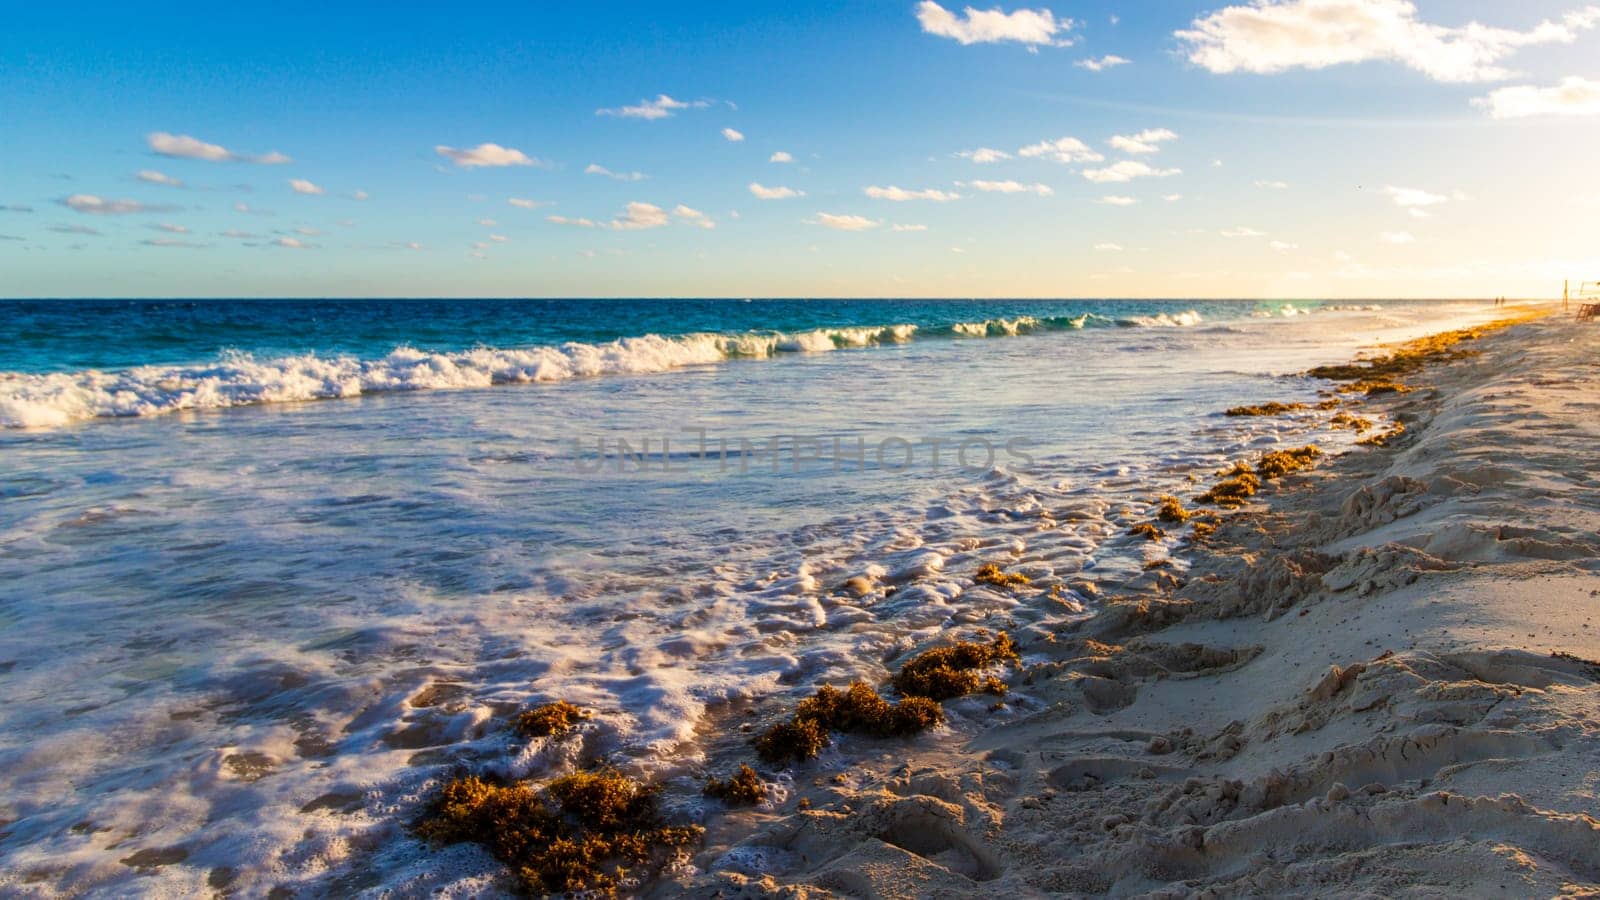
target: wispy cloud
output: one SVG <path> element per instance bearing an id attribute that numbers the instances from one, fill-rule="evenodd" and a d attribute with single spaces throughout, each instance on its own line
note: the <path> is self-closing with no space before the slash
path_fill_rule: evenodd
<path id="1" fill-rule="evenodd" d="M 167 157 L 217 162 L 242 162 L 273 165 L 291 163 L 291 158 L 276 151 L 258 155 L 238 153 L 219 145 L 202 141 L 189 135 L 177 135 L 165 132 L 152 132 L 146 136 L 147 144 L 153 152 Z"/>
<path id="2" fill-rule="evenodd" d="M 173 187 L 182 187 L 185 183 L 179 179 L 154 170 L 145 169 L 138 172 L 135 177 L 139 180 L 148 183 Z"/>
<path id="3" fill-rule="evenodd" d="M 586 218 L 574 218 L 558 215 L 548 215 L 545 220 L 554 224 L 585 228 L 593 228 L 597 227 L 597 222 Z"/>
<path id="4" fill-rule="evenodd" d="M 260 234 L 233 229 L 220 232 L 220 236 L 233 239 L 252 240 L 262 238 Z"/>
<path id="5" fill-rule="evenodd" d="M 679 110 L 694 108 L 705 108 L 711 105 L 709 100 L 679 101 L 666 94 L 660 94 L 653 100 L 643 100 L 636 104 L 612 108 L 604 108 L 596 110 L 596 115 L 655 120 L 671 117 Z"/>
<path id="6" fill-rule="evenodd" d="M 881 220 L 875 220 L 857 215 L 843 215 L 818 212 L 813 219 L 804 220 L 806 224 L 818 225 L 835 230 L 854 232 L 864 231 L 876 228 L 882 224 Z"/>
<path id="7" fill-rule="evenodd" d="M 61 225 L 54 225 L 48 226 L 47 230 L 58 233 L 75 235 L 90 236 L 100 236 L 101 232 L 91 227 L 77 224 Z"/>
<path id="8" fill-rule="evenodd" d="M 899 202 L 922 200 L 937 202 L 947 202 L 959 199 L 961 195 L 932 188 L 917 190 L 908 190 L 892 185 L 887 187 L 871 186 L 864 188 L 865 195 L 871 198 Z"/>
<path id="9" fill-rule="evenodd" d="M 1026 158 L 1046 158 L 1065 164 L 1084 162 L 1099 162 L 1104 160 L 1104 156 L 1091 148 L 1084 142 L 1074 137 L 1067 136 L 1052 140 L 1046 140 L 1020 148 L 1017 154 Z"/>
<path id="10" fill-rule="evenodd" d="M 1178 134 L 1164 128 L 1145 130 L 1133 135 L 1114 135 L 1108 142 L 1109 146 L 1121 152 L 1133 154 L 1151 154 L 1160 151 L 1160 144 L 1178 139 Z"/>
<path id="11" fill-rule="evenodd" d="M 59 203 L 79 213 L 102 215 L 117 215 L 178 210 L 177 206 L 148 204 L 128 199 L 112 200 L 89 194 L 76 194 L 63 198 Z"/>
<path id="12" fill-rule="evenodd" d="M 206 245 L 187 240 L 167 238 L 153 238 L 140 241 L 142 245 L 153 247 L 199 249 Z"/>
<path id="13" fill-rule="evenodd" d="M 672 211 L 673 216 L 686 224 L 692 225 L 706 229 L 712 229 L 716 227 L 716 223 L 703 212 L 679 203 Z"/>
<path id="14" fill-rule="evenodd" d="M 1287 190 L 1289 187 L 1288 183 L 1280 180 L 1270 180 L 1262 179 L 1254 181 L 1254 186 L 1260 189 L 1269 190 Z"/>
<path id="15" fill-rule="evenodd" d="M 0 204 L 0 212 L 25 213 L 30 213 L 34 212 L 33 207 L 27 205 L 11 204 Z"/>
<path id="16" fill-rule="evenodd" d="M 1229 238 L 1251 238 L 1266 237 L 1265 233 L 1255 229 L 1243 226 L 1237 227 L 1219 232 L 1222 237 Z"/>
<path id="17" fill-rule="evenodd" d="M 1007 13 L 998 6 L 989 10 L 979 10 L 969 6 L 959 14 L 946 9 L 933 0 L 923 0 L 917 7 L 916 16 L 924 32 L 955 40 L 962 44 L 1016 42 L 1035 48 L 1042 46 L 1069 46 L 1073 41 L 1066 36 L 1074 24 L 1070 18 L 1057 19 L 1049 9 L 1020 9 Z"/>
<path id="18" fill-rule="evenodd" d="M 1088 58 L 1076 61 L 1073 65 L 1093 72 L 1101 72 L 1118 66 L 1130 64 L 1131 61 L 1120 56 L 1110 54 L 1097 58 Z"/>
<path id="19" fill-rule="evenodd" d="M 535 209 L 551 205 L 551 201 L 542 201 L 524 198 L 514 197 L 509 197 L 507 203 L 512 206 L 523 209 Z"/>
<path id="20" fill-rule="evenodd" d="M 1588 7 L 1567 14 L 1558 21 L 1547 20 L 1524 32 L 1471 22 L 1456 28 L 1421 21 L 1416 5 L 1408 0 L 1257 0 L 1249 5 L 1230 6 L 1195 20 L 1190 29 L 1175 32 L 1193 63 L 1215 73 L 1248 72 L 1267 74 L 1298 68 L 1315 69 L 1374 60 L 1397 62 L 1442 82 L 1471 82 L 1501 80 L 1514 74 L 1499 64 L 1522 46 L 1573 42 L 1579 33 L 1600 23 L 1600 7 Z"/>
<path id="21" fill-rule="evenodd" d="M 186 234 L 191 230 L 182 225 L 173 223 L 162 223 L 149 226 L 151 229 L 173 234 Z"/>
<path id="22" fill-rule="evenodd" d="M 326 193 L 324 188 L 306 179 L 291 179 L 288 183 L 292 190 L 296 193 L 307 195 L 322 195 Z"/>
<path id="23" fill-rule="evenodd" d="M 1551 87 L 1527 85 L 1500 88 L 1481 98 L 1476 98 L 1471 102 L 1476 106 L 1486 110 L 1494 119 L 1504 119 L 1540 116 L 1585 116 L 1600 115 L 1600 82 L 1572 75 Z"/>
<path id="24" fill-rule="evenodd" d="M 779 200 L 796 198 L 805 196 L 805 192 L 784 186 L 768 187 L 756 182 L 751 182 L 748 187 L 751 194 L 762 200 Z"/>
<path id="25" fill-rule="evenodd" d="M 775 151 L 769 158 L 769 162 L 774 163 L 791 163 L 795 160 L 790 153 L 785 151 Z"/>
<path id="26" fill-rule="evenodd" d="M 1382 232 L 1379 236 L 1383 242 L 1393 245 L 1404 245 L 1416 242 L 1415 236 L 1406 231 L 1398 231 L 1396 232 Z"/>
<path id="27" fill-rule="evenodd" d="M 1102 252 L 1119 252 L 1124 249 L 1122 245 L 1112 242 L 1102 242 L 1095 244 L 1093 249 Z"/>
<path id="28" fill-rule="evenodd" d="M 668 224 L 668 214 L 660 207 L 649 203 L 636 201 L 628 203 L 625 212 L 612 220 L 609 226 L 615 230 L 641 230 L 661 227 Z"/>
<path id="29" fill-rule="evenodd" d="M 1155 168 L 1141 161 L 1123 160 L 1104 168 L 1084 170 L 1082 174 L 1090 181 L 1096 183 L 1125 183 L 1138 178 L 1151 177 L 1168 177 L 1181 174 L 1181 170 L 1176 168 L 1164 169 Z"/>
<path id="30" fill-rule="evenodd" d="M 530 157 L 521 151 L 494 143 L 486 142 L 472 148 L 457 148 L 445 145 L 438 145 L 434 148 L 437 154 L 451 160 L 456 166 L 465 168 L 525 166 L 545 165 L 543 161 Z"/>
<path id="31" fill-rule="evenodd" d="M 990 164 L 1013 158 L 1010 154 L 1000 150 L 986 147 L 981 147 L 973 150 L 961 151 L 956 154 L 957 157 L 967 159 L 977 164 Z"/>
<path id="32" fill-rule="evenodd" d="M 927 232 L 928 226 L 924 224 L 893 224 L 891 230 L 895 232 Z"/>
<path id="33" fill-rule="evenodd" d="M 1385 187 L 1384 191 L 1397 206 L 1404 208 L 1415 217 L 1421 218 L 1429 215 L 1426 208 L 1445 204 L 1449 202 L 1448 197 L 1419 189 L 1400 187 L 1391 185 Z"/>
<path id="34" fill-rule="evenodd" d="M 1097 202 L 1106 205 L 1125 207 L 1134 205 L 1138 202 L 1136 198 L 1120 195 L 1108 195 L 1100 198 Z"/>
<path id="35" fill-rule="evenodd" d="M 721 134 L 728 142 L 742 142 L 746 139 L 743 133 L 731 127 L 725 127 L 721 130 Z"/>
<path id="36" fill-rule="evenodd" d="M 598 175 L 624 182 L 636 182 L 644 180 L 649 176 L 637 171 L 623 172 L 617 172 L 595 163 L 590 163 L 584 170 L 585 174 Z"/>
<path id="37" fill-rule="evenodd" d="M 314 245 L 303 242 L 298 239 L 290 237 L 279 237 L 272 241 L 272 245 L 282 248 L 289 249 L 312 249 Z"/>
<path id="38" fill-rule="evenodd" d="M 958 182 L 958 186 L 967 187 L 984 192 L 1009 194 L 1026 193 L 1032 193 L 1041 196 L 1051 196 L 1054 192 L 1049 186 L 1041 183 L 1027 184 L 1012 180 L 995 181 L 991 180 L 975 180 L 968 182 Z"/>
<path id="39" fill-rule="evenodd" d="M 1268 245 L 1270 249 L 1279 252 L 1286 252 L 1298 249 L 1300 245 L 1293 243 L 1276 240 L 1272 240 Z"/>

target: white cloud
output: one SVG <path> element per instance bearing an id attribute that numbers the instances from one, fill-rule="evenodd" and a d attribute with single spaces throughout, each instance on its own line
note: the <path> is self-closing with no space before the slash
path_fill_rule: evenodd
<path id="1" fill-rule="evenodd" d="M 1111 147 L 1124 153 L 1137 154 L 1151 154 L 1159 151 L 1159 144 L 1178 139 L 1178 134 L 1164 128 L 1148 129 L 1133 135 L 1115 135 L 1107 142 Z"/>
<path id="2" fill-rule="evenodd" d="M 165 132 L 153 132 L 146 136 L 147 144 L 152 151 L 162 156 L 217 162 L 246 162 L 262 164 L 285 164 L 293 161 L 287 156 L 275 151 L 260 155 L 239 154 L 219 145 L 205 142 L 188 135 L 176 135 Z"/>
<path id="3" fill-rule="evenodd" d="M 1088 58 L 1076 61 L 1075 66 L 1097 73 L 1114 67 L 1129 64 L 1131 60 L 1115 55 L 1106 55 L 1098 58 Z"/>
<path id="4" fill-rule="evenodd" d="M 1130 160 L 1123 160 L 1104 168 L 1083 170 L 1083 176 L 1093 183 L 1125 183 L 1141 177 L 1166 177 L 1181 174 L 1181 169 L 1160 169 L 1154 168 L 1143 162 Z"/>
<path id="5" fill-rule="evenodd" d="M 397 241 L 390 244 L 397 249 L 403 249 L 418 252 L 424 250 L 424 246 L 418 242 L 414 241 L 401 242 Z"/>
<path id="6" fill-rule="evenodd" d="M 789 153 L 785 151 L 776 151 L 769 158 L 769 162 L 774 163 L 789 163 L 793 162 L 793 156 Z"/>
<path id="7" fill-rule="evenodd" d="M 1290 187 L 1286 182 L 1279 180 L 1256 180 L 1254 183 L 1255 187 L 1267 190 L 1286 190 Z"/>
<path id="8" fill-rule="evenodd" d="M 479 226 L 488 227 L 495 227 L 499 223 L 495 220 L 490 218 L 481 218 L 475 221 Z"/>
<path id="9" fill-rule="evenodd" d="M 957 184 L 985 192 L 1003 193 L 1007 194 L 1020 193 L 1034 193 L 1040 196 L 1051 196 L 1054 192 L 1049 186 L 1039 183 L 1029 185 L 1012 180 L 999 181 L 981 180 Z"/>
<path id="10" fill-rule="evenodd" d="M 1264 237 L 1265 233 L 1248 227 L 1240 226 L 1232 229 L 1226 230 L 1220 232 L 1221 236 L 1228 238 L 1249 238 Z"/>
<path id="11" fill-rule="evenodd" d="M 1019 9 L 1008 14 L 998 7 L 988 10 L 978 10 L 968 6 L 960 16 L 931 0 L 923 0 L 917 7 L 917 18 L 924 32 L 956 40 L 962 44 L 1015 42 L 1034 47 L 1042 45 L 1068 46 L 1073 42 L 1065 36 L 1074 24 L 1070 18 L 1057 19 L 1048 9 Z"/>
<path id="12" fill-rule="evenodd" d="M 1500 88 L 1481 98 L 1474 98 L 1473 104 L 1488 111 L 1493 118 L 1500 119 L 1540 116 L 1573 116 L 1600 115 L 1600 81 L 1593 81 L 1577 76 L 1564 77 L 1556 86 L 1542 87 L 1528 85 Z"/>
<path id="13" fill-rule="evenodd" d="M 1559 22 L 1545 21 L 1524 32 L 1472 23 L 1454 28 L 1420 21 L 1416 5 L 1408 0 L 1256 0 L 1248 5 L 1226 7 L 1194 21 L 1190 30 L 1174 33 L 1186 44 L 1189 61 L 1217 74 L 1241 71 L 1268 74 L 1295 68 L 1319 69 L 1331 66 L 1377 60 L 1398 62 L 1443 83 L 1501 80 L 1513 74 L 1499 64 L 1519 48 L 1538 44 L 1571 43 L 1579 33 L 1600 23 L 1600 7 L 1588 7 L 1565 15 Z"/>
<path id="14" fill-rule="evenodd" d="M 1094 245 L 1095 251 L 1110 252 L 1119 252 L 1124 249 L 1121 245 L 1113 242 L 1102 242 Z"/>
<path id="15" fill-rule="evenodd" d="M 584 170 L 585 174 L 599 175 L 625 182 L 636 182 L 644 180 L 649 177 L 638 171 L 624 172 L 616 172 L 597 164 L 591 163 Z"/>
<path id="16" fill-rule="evenodd" d="M 195 249 L 202 248 L 204 245 L 185 240 L 168 238 L 154 238 L 141 241 L 140 243 L 146 246 L 169 248 L 184 248 Z"/>
<path id="17" fill-rule="evenodd" d="M 894 224 L 891 231 L 900 232 L 927 232 L 928 226 L 921 224 Z"/>
<path id="18" fill-rule="evenodd" d="M 1183 195 L 1179 193 L 1174 193 L 1172 194 L 1164 195 L 1162 199 L 1167 202 L 1172 203 L 1177 202 L 1183 199 Z"/>
<path id="19" fill-rule="evenodd" d="M 1028 158 L 1042 157 L 1066 164 L 1081 162 L 1101 162 L 1105 157 L 1077 138 L 1068 136 L 1051 141 L 1047 140 L 1021 148 L 1018 152 L 1020 156 Z"/>
<path id="20" fill-rule="evenodd" d="M 305 236 L 315 236 L 321 234 L 319 230 L 313 227 L 305 226 L 300 226 L 295 229 L 295 233 Z"/>
<path id="21" fill-rule="evenodd" d="M 101 215 L 115 215 L 174 210 L 178 208 L 168 205 L 151 205 L 128 199 L 110 200 L 95 195 L 85 194 L 75 194 L 62 199 L 60 203 L 77 212 Z"/>
<path id="22" fill-rule="evenodd" d="M 748 187 L 749 191 L 757 198 L 763 200 L 777 200 L 788 199 L 805 196 L 805 192 L 796 190 L 785 186 L 768 187 L 756 182 L 751 182 Z"/>
<path id="23" fill-rule="evenodd" d="M 668 215 L 665 210 L 653 204 L 635 201 L 628 203 L 624 214 L 612 220 L 609 227 L 616 230 L 642 230 L 665 226 L 668 222 Z"/>
<path id="24" fill-rule="evenodd" d="M 1285 252 L 1298 249 L 1298 244 L 1286 242 L 1278 240 L 1273 240 L 1267 245 L 1273 250 L 1279 252 Z"/>
<path id="25" fill-rule="evenodd" d="M 1380 234 L 1380 239 L 1386 243 L 1394 245 L 1402 245 L 1414 243 L 1416 239 L 1411 233 L 1404 231 L 1397 232 L 1384 232 Z"/>
<path id="26" fill-rule="evenodd" d="M 1101 197 L 1097 202 L 1102 204 L 1123 207 L 1134 205 L 1138 202 L 1135 198 L 1117 195 L 1109 195 Z"/>
<path id="27" fill-rule="evenodd" d="M 534 209 L 550 205 L 550 201 L 541 201 L 516 197 L 510 197 L 507 202 L 511 206 L 524 209 Z"/>
<path id="28" fill-rule="evenodd" d="M 253 239 L 259 239 L 261 235 L 254 233 L 235 229 L 231 229 L 220 233 L 223 237 L 248 240 Z"/>
<path id="29" fill-rule="evenodd" d="M 187 234 L 191 230 L 186 227 L 178 224 L 168 223 L 161 223 L 150 226 L 152 229 L 174 234 Z"/>
<path id="30" fill-rule="evenodd" d="M 472 148 L 456 148 L 439 144 L 435 148 L 436 153 L 453 161 L 457 166 L 466 168 L 485 167 L 531 166 L 543 164 L 538 160 L 530 157 L 519 150 L 487 142 Z"/>
<path id="31" fill-rule="evenodd" d="M 878 227 L 882 224 L 880 220 L 874 220 L 856 215 L 838 215 L 826 213 L 818 213 L 814 219 L 806 220 L 806 224 L 812 224 L 819 225 L 836 230 L 856 232 L 872 229 Z"/>
<path id="32" fill-rule="evenodd" d="M 297 193 L 307 195 L 321 195 L 325 193 L 325 189 L 306 179 L 293 179 L 288 182 L 292 190 Z"/>
<path id="33" fill-rule="evenodd" d="M 587 218 L 573 218 L 557 215 L 546 216 L 546 220 L 555 224 L 586 228 L 592 228 L 597 227 L 597 223 Z"/>
<path id="34" fill-rule="evenodd" d="M 679 203 L 671 213 L 685 223 L 707 229 L 716 228 L 716 222 L 700 211 Z"/>
<path id="35" fill-rule="evenodd" d="M 869 198 L 901 202 L 917 200 L 927 200 L 937 202 L 945 202 L 960 199 L 960 195 L 931 188 L 920 190 L 908 190 L 892 185 L 888 187 L 872 186 L 865 187 L 864 192 Z"/>
<path id="36" fill-rule="evenodd" d="M 291 249 L 310 249 L 312 245 L 307 244 L 294 238 L 286 237 L 280 237 L 271 242 L 274 245 L 282 248 Z"/>
<path id="37" fill-rule="evenodd" d="M 693 108 L 704 108 L 710 105 L 709 101 L 703 100 L 688 102 L 676 100 L 668 95 L 660 94 L 653 100 L 643 100 L 636 104 L 613 108 L 596 109 L 596 115 L 655 120 L 671 117 L 679 110 Z"/>
<path id="38" fill-rule="evenodd" d="M 174 187 L 182 187 L 184 183 L 179 179 L 154 170 L 140 170 L 135 176 L 141 181 L 149 183 Z"/>
<path id="39" fill-rule="evenodd" d="M 82 235 L 87 236 L 101 236 L 101 232 L 93 228 L 79 224 L 68 224 L 66 225 L 56 225 L 48 226 L 47 230 L 58 233 Z"/>
<path id="40" fill-rule="evenodd" d="M 743 133 L 731 127 L 725 127 L 721 130 L 721 134 L 728 142 L 742 142 L 746 139 Z"/>
<path id="41" fill-rule="evenodd" d="M 982 147 L 974 150 L 961 151 L 956 154 L 957 157 L 967 159 L 978 164 L 989 164 L 1012 158 L 1010 154 L 993 148 Z"/>
<path id="42" fill-rule="evenodd" d="M 490 233 L 489 237 L 490 241 L 497 243 L 504 243 L 508 241 L 508 238 L 504 235 Z"/>
<path id="43" fill-rule="evenodd" d="M 365 190 L 357 190 L 351 194 L 351 198 L 357 201 L 367 201 L 371 196 Z"/>
<path id="44" fill-rule="evenodd" d="M 1397 206 L 1419 213 L 1423 208 L 1448 203 L 1450 198 L 1435 194 L 1419 189 L 1391 186 L 1384 187 L 1384 192 L 1390 197 Z"/>

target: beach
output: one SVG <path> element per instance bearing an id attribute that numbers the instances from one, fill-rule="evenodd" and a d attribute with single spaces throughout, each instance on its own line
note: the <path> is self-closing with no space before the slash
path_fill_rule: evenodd
<path id="1" fill-rule="evenodd" d="M 985 705 L 954 704 L 949 732 L 859 751 L 849 764 L 795 775 L 796 792 L 811 803 L 752 812 L 709 838 L 734 846 L 687 885 L 702 895 L 872 896 L 1073 895 L 1160 896 L 1579 896 L 1594 892 L 1600 879 L 1600 730 L 1600 577 L 1600 507 L 1593 449 L 1600 436 L 1600 332 L 1555 315 L 1479 338 L 1468 357 L 1429 364 L 1412 379 L 1415 391 L 1365 399 L 1361 409 L 1405 423 L 1405 433 L 1382 447 L 1361 447 L 1291 477 L 1227 520 L 1212 536 L 1177 551 L 1189 566 L 1174 584 L 1143 578 L 1109 586 L 1102 610 L 1066 628 L 1013 628 L 1022 653 L 1008 702 L 1016 714 L 997 722 Z"/>
<path id="2" fill-rule="evenodd" d="M 140 369 L 12 374 L 10 396 L 68 417 L 0 433 L 12 468 L 1 556 L 11 627 L 0 641 L 5 805 L 0 808 L 0 888 L 25 896 L 226 893 L 483 896 L 583 885 L 651 895 L 960 896 L 999 888 L 1021 894 L 1392 893 L 1405 888 L 1541 894 L 1594 881 L 1595 638 L 1594 331 L 1558 315 L 1501 328 L 1482 325 L 1550 310 L 1479 303 L 1153 304 L 1093 315 L 1066 301 L 1029 321 L 1010 316 L 923 326 L 933 337 L 873 342 L 905 308 L 874 303 L 775 354 L 697 362 L 626 354 L 662 346 L 736 346 L 732 338 L 635 337 L 553 349 L 408 352 L 381 357 L 240 355 Z M 514 787 L 646 791 L 639 863 L 618 874 L 521 875 L 461 803 L 450 821 L 441 799 L 453 788 L 477 802 Z M 486 373 L 514 356 L 611 360 L 610 370 L 538 383 Z M 289 376 L 316 368 L 365 373 L 350 397 Z M 912 680 L 908 668 L 961 642 L 956 667 Z M 118 390 L 81 401 L 115 379 L 161 401 L 117 407 Z M 639 457 L 600 444 L 672 434 Z M 405 390 L 386 374 L 403 364 L 436 380 Z M 680 430 L 706 425 L 712 454 Z M 1351 357 L 1397 359 L 1381 372 Z"/>

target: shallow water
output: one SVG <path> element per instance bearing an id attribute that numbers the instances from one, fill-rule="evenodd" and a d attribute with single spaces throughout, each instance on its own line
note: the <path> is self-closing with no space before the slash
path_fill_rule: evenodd
<path id="1" fill-rule="evenodd" d="M 672 329 L 657 310 L 583 335 L 546 309 L 548 321 L 496 330 L 476 308 L 412 323 L 353 304 L 327 304 L 297 329 L 291 315 L 248 344 L 259 310 L 138 350 L 92 345 L 104 319 L 69 341 L 61 313 L 35 310 L 0 353 L 0 394 L 36 418 L 0 430 L 0 826 L 0 888 L 20 892 L 189 893 L 222 883 L 255 894 L 279 884 L 339 892 L 482 884 L 485 862 L 468 851 L 429 857 L 403 831 L 420 791 L 454 765 L 487 765 L 521 776 L 557 771 L 572 759 L 509 741 L 504 717 L 525 704 L 561 697 L 600 711 L 585 752 L 645 776 L 689 786 L 704 755 L 699 726 L 727 702 L 770 700 L 881 671 L 881 661 L 955 625 L 1009 616 L 1073 615 L 1072 599 L 1049 612 L 1018 610 L 1015 599 L 964 589 L 979 562 L 1003 558 L 1043 582 L 1132 576 L 1168 546 L 1125 536 L 1160 491 L 1192 492 L 1186 480 L 1248 450 L 1311 438 L 1337 448 L 1351 437 L 1316 431 L 1310 416 L 1234 421 L 1218 414 L 1241 401 L 1313 399 L 1317 386 L 1290 373 L 1350 356 L 1359 347 L 1490 317 L 1485 304 L 1384 303 L 1381 309 L 1297 306 L 1305 315 L 1249 304 L 823 304 L 703 303 Z M 319 402 L 173 403 L 200 370 L 238 383 L 288 371 L 282 352 L 372 373 L 405 334 L 442 390 L 359 389 Z M 548 341 L 582 341 L 615 361 L 600 377 L 458 379 L 442 366 L 477 366 L 462 353 L 584 355 Z M 637 362 L 604 342 L 655 332 L 683 346 L 685 333 L 768 337 L 777 351 Z M 57 405 L 35 390 L 49 378 L 84 392 L 99 377 L 139 388 L 146 403 Z M 839 586 L 856 575 L 899 590 L 854 597 Z M 855 340 L 891 325 L 917 325 L 908 338 Z M 248 351 L 251 369 L 214 357 L 221 344 Z M 825 347 L 795 336 L 830 328 Z"/>

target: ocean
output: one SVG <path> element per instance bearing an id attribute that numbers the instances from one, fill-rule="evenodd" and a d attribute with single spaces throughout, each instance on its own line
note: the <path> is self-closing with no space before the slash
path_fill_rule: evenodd
<path id="1" fill-rule="evenodd" d="M 579 755 L 663 784 L 667 812 L 690 819 L 708 815 L 697 786 L 734 713 L 774 711 L 820 684 L 883 678 L 885 660 L 951 628 L 1046 626 L 1083 615 L 1097 603 L 1092 585 L 1138 577 L 1175 544 L 1127 535 L 1162 492 L 1188 496 L 1215 469 L 1247 452 L 1314 441 L 1335 454 L 1355 440 L 1313 412 L 1261 419 L 1222 416 L 1240 402 L 1317 400 L 1319 384 L 1295 374 L 1374 345 L 1492 318 L 1487 302 L 478 300 L 0 301 L 0 865 L 2 889 L 92 894 L 302 891 L 342 894 L 481 888 L 496 867 L 473 847 L 433 853 L 405 829 L 440 777 L 471 768 L 528 778 L 568 768 Z M 597 711 L 581 746 L 516 739 L 506 720 L 525 705 L 560 698 Z M 969 587 L 973 570 L 992 559 L 1063 589 L 1047 609 Z M 848 745 L 823 761 L 845 765 Z"/>

